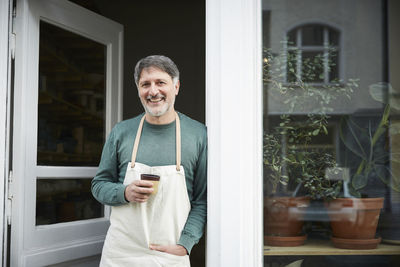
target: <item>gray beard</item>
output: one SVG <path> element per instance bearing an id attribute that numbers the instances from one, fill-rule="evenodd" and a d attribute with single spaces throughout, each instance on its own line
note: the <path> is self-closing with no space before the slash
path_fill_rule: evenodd
<path id="1" fill-rule="evenodd" d="M 145 110 L 145 112 L 154 117 L 160 117 L 166 113 L 168 111 L 169 111 L 174 104 L 174 100 L 171 104 L 172 105 L 165 105 L 165 109 L 163 106 L 163 109 L 157 112 L 152 112 L 151 109 L 146 106 L 146 103 L 142 103 L 143 106 Z"/>

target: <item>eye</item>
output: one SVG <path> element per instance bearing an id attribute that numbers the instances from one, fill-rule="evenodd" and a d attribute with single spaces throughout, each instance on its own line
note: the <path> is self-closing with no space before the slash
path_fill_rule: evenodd
<path id="1" fill-rule="evenodd" d="M 158 84 L 161 85 L 165 85 L 167 83 L 163 81 L 159 81 Z"/>
<path id="2" fill-rule="evenodd" d="M 145 82 L 141 84 L 141 87 L 148 87 L 150 84 L 151 83 Z"/>

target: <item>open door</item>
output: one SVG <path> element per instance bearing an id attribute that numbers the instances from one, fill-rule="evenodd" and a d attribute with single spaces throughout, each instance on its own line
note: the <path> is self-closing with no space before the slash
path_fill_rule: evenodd
<path id="1" fill-rule="evenodd" d="M 119 24 L 65 0 L 17 0 L 15 27 L 16 41 L 13 122 L 12 169 L 13 174 L 10 183 L 12 197 L 10 266 L 45 266 L 75 260 L 100 254 L 108 226 L 109 208 L 102 206 L 94 200 L 90 192 L 90 180 L 95 175 L 100 158 L 102 146 L 113 125 L 122 118 L 122 49 L 123 27 Z"/>

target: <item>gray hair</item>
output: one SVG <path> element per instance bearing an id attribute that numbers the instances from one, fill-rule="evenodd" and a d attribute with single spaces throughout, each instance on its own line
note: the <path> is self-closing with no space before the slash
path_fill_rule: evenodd
<path id="1" fill-rule="evenodd" d="M 165 56 L 161 55 L 150 55 L 138 61 L 135 67 L 134 76 L 135 82 L 138 87 L 140 76 L 143 70 L 144 69 L 148 68 L 153 67 L 157 68 L 169 74 L 175 85 L 179 78 L 179 71 L 175 63 L 169 58 Z"/>

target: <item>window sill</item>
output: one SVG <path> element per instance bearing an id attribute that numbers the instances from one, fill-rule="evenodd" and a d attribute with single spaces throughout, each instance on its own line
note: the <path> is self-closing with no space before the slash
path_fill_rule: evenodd
<path id="1" fill-rule="evenodd" d="M 391 245 L 383 243 L 380 243 L 376 249 L 364 250 L 343 249 L 335 248 L 332 244 L 330 240 L 317 240 L 307 240 L 305 244 L 301 246 L 293 247 L 280 247 L 264 246 L 264 256 L 284 256 L 291 255 L 400 255 L 400 245 Z"/>

